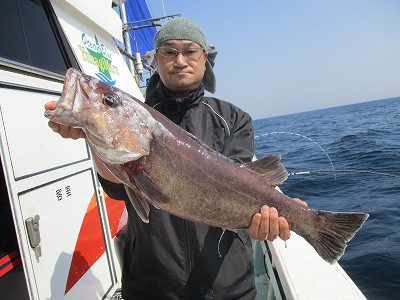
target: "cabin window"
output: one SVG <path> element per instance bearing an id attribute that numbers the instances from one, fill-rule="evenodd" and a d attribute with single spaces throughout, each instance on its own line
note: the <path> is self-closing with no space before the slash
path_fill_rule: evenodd
<path id="1" fill-rule="evenodd" d="M 66 61 L 64 59 L 61 51 L 41 0 L 0 0 L 0 7 L 1 16 L 0 21 L 0 59 L 2 58 L 49 71 L 61 74 L 65 74 L 67 67 Z"/>

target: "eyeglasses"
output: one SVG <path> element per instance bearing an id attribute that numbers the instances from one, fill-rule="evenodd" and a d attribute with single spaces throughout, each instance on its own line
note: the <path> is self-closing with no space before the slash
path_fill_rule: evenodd
<path id="1" fill-rule="evenodd" d="M 181 51 L 171 47 L 160 47 L 156 48 L 156 53 L 157 53 L 161 56 L 167 58 L 172 59 L 178 56 L 178 54 L 182 54 L 186 59 L 191 61 L 195 61 L 199 60 L 200 57 L 204 50 L 203 48 L 188 48 Z"/>

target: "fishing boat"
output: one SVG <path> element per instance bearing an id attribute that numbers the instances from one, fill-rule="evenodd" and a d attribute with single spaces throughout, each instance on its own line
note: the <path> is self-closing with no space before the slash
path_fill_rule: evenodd
<path id="1" fill-rule="evenodd" d="M 124 2 L 107 0 L 88 1 L 70 0 L 13 0 L 0 3 L 0 139 L 1 143 L 0 200 L 1 241 L 0 246 L 0 298 L 5 299 L 121 299 L 119 291 L 121 280 L 121 250 L 124 244 L 124 228 L 127 216 L 124 203 L 110 198 L 101 189 L 89 149 L 85 141 L 69 141 L 51 133 L 43 116 L 44 103 L 58 100 L 62 90 L 65 72 L 70 67 L 74 67 L 109 84 L 117 86 L 143 101 L 141 85 L 145 85 L 145 71 L 152 72 L 151 53 L 152 36 L 160 23 L 148 13 L 145 0 Z M 331 265 L 322 260 L 302 238 L 292 232 L 292 237 L 286 244 L 278 239 L 267 243 L 254 242 L 255 272 L 259 299 L 365 299 L 360 290 L 337 263 Z"/>

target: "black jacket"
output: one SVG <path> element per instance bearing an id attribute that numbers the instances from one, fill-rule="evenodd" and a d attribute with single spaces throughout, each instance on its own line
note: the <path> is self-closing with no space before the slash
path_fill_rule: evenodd
<path id="1" fill-rule="evenodd" d="M 143 223 L 128 200 L 127 204 L 128 217 L 128 238 L 124 254 L 124 263 L 122 281 L 123 296 L 125 300 L 135 299 L 254 299 L 256 294 L 253 271 L 253 262 L 251 242 L 246 232 L 234 233 L 226 230 L 217 248 L 222 233 L 222 229 L 182 219 L 150 206 L 149 224 Z M 254 154 L 252 125 L 250 116 L 228 102 L 209 97 L 204 97 L 204 90 L 201 86 L 187 98 L 177 101 L 168 95 L 161 82 L 152 94 L 148 94 L 146 103 L 158 110 L 180 126 L 196 136 L 215 150 L 239 162 L 250 162 Z M 126 194 L 122 185 L 113 184 L 100 178 L 103 188 L 111 198 L 127 200 Z"/>

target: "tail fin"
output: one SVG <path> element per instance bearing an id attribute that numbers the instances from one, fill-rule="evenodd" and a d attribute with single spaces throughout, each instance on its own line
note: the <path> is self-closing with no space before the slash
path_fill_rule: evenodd
<path id="1" fill-rule="evenodd" d="M 347 242 L 351 240 L 355 234 L 360 228 L 369 216 L 368 214 L 360 213 L 349 213 L 322 211 L 316 211 L 316 213 L 319 217 L 319 225 L 317 229 L 317 236 L 310 237 L 310 239 L 306 238 L 310 244 L 314 247 L 318 254 L 325 260 L 330 263 L 334 263 L 343 255 L 344 251 L 347 246 Z"/>

